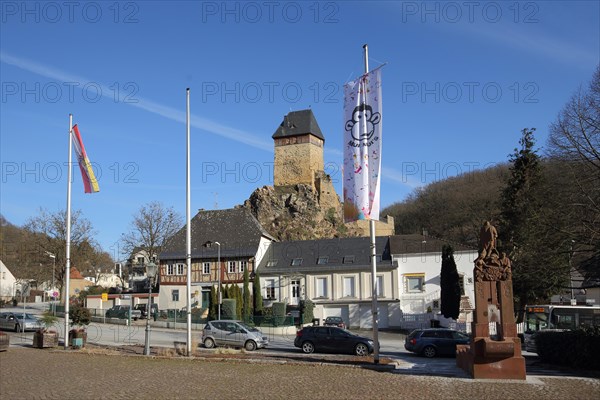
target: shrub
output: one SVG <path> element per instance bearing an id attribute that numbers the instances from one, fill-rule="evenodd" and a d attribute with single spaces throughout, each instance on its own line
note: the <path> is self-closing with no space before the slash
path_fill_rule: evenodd
<path id="1" fill-rule="evenodd" d="M 223 299 L 222 303 L 221 316 L 224 319 L 237 319 L 236 308 L 236 300 L 234 299 Z"/>
<path id="2" fill-rule="evenodd" d="M 311 300 L 307 299 L 300 302 L 300 307 L 302 318 L 302 322 L 305 323 L 311 323 L 314 318 L 314 304 Z"/>
<path id="3" fill-rule="evenodd" d="M 274 326 L 278 326 L 283 325 L 284 321 L 285 321 L 286 309 L 286 303 L 280 302 L 274 302 L 272 306 L 273 317 L 273 322 Z"/>
<path id="4" fill-rule="evenodd" d="M 538 332 L 535 336 L 535 341 L 538 354 L 544 362 L 586 369 L 600 370 L 600 327 L 589 327 L 581 329 L 570 331 L 559 332 L 555 331 L 544 331 Z"/>
<path id="5" fill-rule="evenodd" d="M 84 325 L 88 325 L 91 321 L 91 314 L 90 310 L 84 307 L 79 305 L 74 305 L 69 314 L 69 318 L 74 326 L 78 326 L 80 327 Z"/>

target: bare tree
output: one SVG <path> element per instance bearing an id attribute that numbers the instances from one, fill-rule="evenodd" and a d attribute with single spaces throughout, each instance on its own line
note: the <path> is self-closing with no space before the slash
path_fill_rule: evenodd
<path id="1" fill-rule="evenodd" d="M 143 205 L 133 217 L 130 232 L 122 235 L 122 241 L 124 249 L 127 253 L 132 254 L 137 251 L 144 251 L 150 260 L 154 256 L 159 254 L 167 240 L 177 232 L 181 228 L 183 219 L 172 207 L 165 207 L 161 202 L 152 202 Z"/>
<path id="2" fill-rule="evenodd" d="M 582 265 L 588 276 L 600 279 L 600 117 L 600 64 L 596 70 L 588 87 L 579 89 L 566 104 L 556 120 L 550 127 L 550 135 L 548 141 L 548 155 L 563 166 L 562 173 L 568 176 L 570 182 L 557 188 L 559 192 L 554 194 L 559 196 L 563 202 L 563 210 L 569 214 L 568 224 L 562 229 L 567 239 L 574 241 L 574 262 Z"/>
<path id="3" fill-rule="evenodd" d="M 24 252 L 23 261 L 20 266 L 19 276 L 35 279 L 39 281 L 48 280 L 52 277 L 52 267 L 55 263 L 49 263 L 48 257 L 45 252 L 49 252 L 55 255 L 56 259 L 54 275 L 55 281 L 62 293 L 64 283 L 66 260 L 66 211 L 57 211 L 53 213 L 41 208 L 38 215 L 29 219 L 24 227 L 27 235 L 27 248 Z M 89 220 L 83 217 L 81 211 L 77 210 L 71 214 L 71 265 L 81 270 L 86 268 L 97 250 L 97 245 L 93 239 L 94 231 Z M 43 266 L 43 262 L 49 264 L 49 268 Z"/>

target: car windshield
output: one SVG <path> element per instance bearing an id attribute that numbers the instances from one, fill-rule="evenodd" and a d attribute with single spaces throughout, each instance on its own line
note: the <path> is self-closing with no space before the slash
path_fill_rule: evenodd
<path id="1" fill-rule="evenodd" d="M 25 316 L 26 319 L 35 319 L 35 316 L 31 314 L 26 313 Z M 19 319 L 23 319 L 23 314 L 15 314 L 16 318 Z"/>
<path id="2" fill-rule="evenodd" d="M 260 330 L 255 327 L 251 327 L 243 323 L 239 322 L 238 324 L 244 328 L 245 329 L 249 331 L 251 331 L 256 332 Z"/>

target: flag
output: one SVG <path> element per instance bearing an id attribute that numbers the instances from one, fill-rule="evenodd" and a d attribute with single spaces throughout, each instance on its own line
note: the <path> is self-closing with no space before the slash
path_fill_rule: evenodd
<path id="1" fill-rule="evenodd" d="M 82 176 L 85 192 L 86 193 L 94 193 L 99 192 L 99 187 L 98 182 L 95 176 L 90 162 L 87 156 L 77 125 L 74 125 L 71 132 L 73 139 L 74 147 L 77 157 Z"/>
<path id="2" fill-rule="evenodd" d="M 382 142 L 381 133 L 382 124 L 381 69 L 378 68 L 344 85 L 344 150 L 343 190 L 344 200 L 344 220 L 348 222 L 362 219 L 369 220 L 378 220 L 380 205 L 380 175 Z"/>

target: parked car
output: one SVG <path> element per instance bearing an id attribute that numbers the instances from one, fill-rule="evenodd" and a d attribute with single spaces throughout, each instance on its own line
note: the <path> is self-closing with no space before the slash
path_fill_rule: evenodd
<path id="1" fill-rule="evenodd" d="M 110 318 L 129 319 L 130 305 L 116 305 L 107 310 L 105 317 Z M 131 312 L 131 319 L 136 320 L 142 317 L 141 310 L 132 309 Z"/>
<path id="2" fill-rule="evenodd" d="M 437 355 L 456 355 L 456 345 L 461 344 L 468 344 L 470 341 L 470 336 L 465 333 L 450 329 L 444 328 L 431 328 L 427 329 L 417 329 L 413 331 L 406 337 L 404 346 L 406 350 L 431 358 Z"/>
<path id="3" fill-rule="evenodd" d="M 345 329 L 346 327 L 345 323 L 341 317 L 334 317 L 330 316 L 325 319 L 324 326 L 334 326 L 339 327 Z"/>
<path id="4" fill-rule="evenodd" d="M 44 326 L 42 322 L 32 314 L 27 313 L 9 312 L 4 312 L 0 314 L 0 328 L 14 330 L 15 332 L 22 331 L 24 326 L 24 331 L 33 331 L 44 328 Z"/>
<path id="5" fill-rule="evenodd" d="M 297 333 L 293 344 L 305 353 L 309 354 L 315 351 L 324 352 L 347 353 L 359 356 L 366 356 L 374 351 L 374 343 L 372 339 L 357 335 L 347 330 L 338 327 L 322 326 L 313 326 L 309 327 L 305 327 Z"/>
<path id="6" fill-rule="evenodd" d="M 231 320 L 217 320 L 210 321 L 204 326 L 203 333 L 203 343 L 206 348 L 212 348 L 216 346 L 222 346 L 243 347 L 250 352 L 267 346 L 269 342 L 267 337 L 263 335 L 261 331 L 255 327 L 251 327 L 239 321 Z"/>
<path id="7" fill-rule="evenodd" d="M 134 310 L 139 310 L 141 313 L 141 318 L 146 318 L 147 314 L 146 310 L 147 308 L 147 304 L 143 303 L 139 303 L 141 304 L 137 304 L 134 306 Z M 154 303 L 151 306 L 152 311 L 151 314 L 158 313 L 158 304 Z"/>

